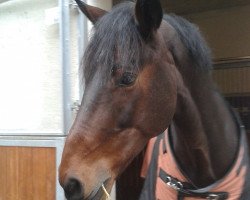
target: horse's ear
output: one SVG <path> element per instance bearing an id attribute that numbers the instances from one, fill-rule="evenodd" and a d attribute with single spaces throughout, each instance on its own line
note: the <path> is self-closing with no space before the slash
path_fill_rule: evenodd
<path id="1" fill-rule="evenodd" d="M 93 24 L 95 24 L 98 20 L 100 18 L 108 12 L 106 11 L 101 9 L 93 6 L 88 5 L 84 2 L 82 1 L 84 0 L 75 0 L 78 5 L 80 9 Z"/>
<path id="2" fill-rule="evenodd" d="M 160 26 L 162 21 L 163 16 L 163 12 L 160 1 L 158 0 L 137 0 L 135 8 L 135 13 L 137 21 L 138 21 L 139 29 L 142 35 L 146 40 L 151 38 L 153 34 Z"/>

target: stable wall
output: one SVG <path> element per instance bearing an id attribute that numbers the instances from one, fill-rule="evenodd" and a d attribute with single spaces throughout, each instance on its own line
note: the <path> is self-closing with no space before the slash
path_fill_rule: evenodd
<path id="1" fill-rule="evenodd" d="M 188 19 L 199 26 L 200 29 L 212 50 L 213 55 L 215 62 L 214 78 L 222 92 L 227 96 L 234 95 L 250 95 L 250 61 L 249 63 L 250 52 L 250 5 L 246 6 L 242 6 L 210 11 L 185 15 L 184 17 Z M 219 62 L 223 60 L 223 63 Z"/>
<path id="2" fill-rule="evenodd" d="M 223 9 L 185 15 L 184 17 L 188 19 L 199 26 L 200 29 L 205 36 L 209 44 L 212 49 L 215 59 L 220 59 L 250 56 L 250 5 L 246 6 L 242 6 Z"/>
<path id="3" fill-rule="evenodd" d="M 248 133 L 250 134 L 250 5 L 245 6 L 241 6 L 198 13 L 191 14 L 183 16 L 198 25 L 201 31 L 207 40 L 212 50 L 214 59 L 214 64 L 213 77 L 220 90 L 235 110 L 237 110 Z"/>

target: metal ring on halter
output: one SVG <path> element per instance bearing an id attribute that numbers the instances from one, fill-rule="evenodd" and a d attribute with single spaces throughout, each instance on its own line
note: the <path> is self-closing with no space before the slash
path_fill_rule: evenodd
<path id="1" fill-rule="evenodd" d="M 205 199 L 212 200 L 219 200 L 219 195 L 213 194 L 209 194 L 209 196 Z"/>

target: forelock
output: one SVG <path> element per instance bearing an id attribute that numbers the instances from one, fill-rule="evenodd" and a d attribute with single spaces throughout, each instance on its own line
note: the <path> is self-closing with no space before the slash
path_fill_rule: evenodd
<path id="1" fill-rule="evenodd" d="M 85 52 L 83 63 L 83 71 L 85 80 L 87 81 L 91 79 L 97 70 L 101 70 L 103 75 L 103 79 L 109 79 L 112 68 L 117 65 L 120 67 L 128 69 L 131 71 L 138 71 L 138 68 L 141 64 L 141 57 L 143 49 L 143 42 L 140 34 L 137 27 L 134 15 L 134 3 L 125 3 L 117 6 L 112 11 L 101 18 L 94 27 L 94 32 L 89 44 Z"/>

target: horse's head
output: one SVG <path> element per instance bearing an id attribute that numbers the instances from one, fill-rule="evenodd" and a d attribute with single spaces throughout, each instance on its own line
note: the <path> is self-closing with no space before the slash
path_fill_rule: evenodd
<path id="1" fill-rule="evenodd" d="M 126 167 L 130 162 L 144 147 L 149 139 L 165 130 L 169 125 L 175 110 L 177 88 L 173 60 L 162 35 L 161 30 L 167 28 L 161 26 L 163 17 L 161 5 L 157 0 L 138 0 L 136 4 L 130 3 L 121 5 L 115 8 L 109 14 L 98 8 L 91 7 L 77 0 L 82 11 L 95 25 L 95 32 L 85 53 L 82 66 L 84 72 L 85 90 L 80 109 L 67 138 L 60 167 L 60 182 L 68 199 L 102 199 L 103 193 L 101 189 L 102 183 L 110 191 L 115 179 Z"/>

